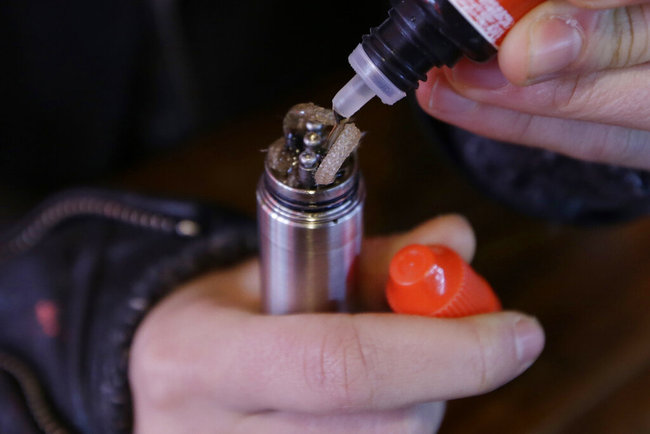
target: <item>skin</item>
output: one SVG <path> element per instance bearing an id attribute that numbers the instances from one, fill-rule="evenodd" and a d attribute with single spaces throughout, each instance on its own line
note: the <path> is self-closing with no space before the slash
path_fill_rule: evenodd
<path id="1" fill-rule="evenodd" d="M 383 313 L 345 314 L 311 314 L 268 316 L 260 314 L 260 293 L 257 260 L 203 276 L 181 287 L 157 305 L 137 330 L 130 358 L 130 377 L 133 394 L 136 433 L 342 433 L 432 433 L 441 424 L 445 400 L 484 393 L 500 386 L 525 371 L 539 355 L 544 344 L 544 334 L 536 320 L 521 313 L 505 312 L 450 320 Z M 430 221 L 405 234 L 370 239 L 365 242 L 360 261 L 359 293 L 366 313 L 385 309 L 384 289 L 390 257 L 402 247 L 413 242 L 447 244 L 469 261 L 475 249 L 474 236 L 467 222 L 459 216 L 445 216 Z"/>
<path id="2" fill-rule="evenodd" d="M 445 400 L 484 393 L 502 385 L 527 369 L 540 353 L 545 339 L 537 321 L 520 313 L 508 312 L 451 320 L 444 320 L 382 313 L 298 315 L 271 317 L 260 315 L 256 261 L 205 276 L 180 288 L 156 307 L 137 331 L 130 361 L 130 376 L 134 399 L 136 433 L 212 432 L 323 433 L 431 433 L 441 424 Z M 464 60 L 453 68 L 434 69 L 416 93 L 421 106 L 432 116 L 490 138 L 544 148 L 582 159 L 650 170 L 650 2 L 634 0 L 568 0 L 545 2 L 526 15 L 506 36 L 496 60 L 480 65 Z M 368 313 L 385 309 L 383 291 L 389 259 L 400 247 L 413 242 L 446 244 L 470 261 L 475 242 L 468 224 L 459 217 L 443 217 L 427 223 L 406 234 L 367 241 L 360 262 L 360 291 Z"/>
<path id="3" fill-rule="evenodd" d="M 515 25 L 503 41 L 497 59 L 481 65 L 463 59 L 453 69 L 445 68 L 429 71 L 428 80 L 417 90 L 417 98 L 423 109 L 436 118 L 490 138 L 548 149 L 584 160 L 609 163 L 635 168 L 650 169 L 650 27 L 650 2 L 629 0 L 568 0 L 545 2 L 534 9 Z"/>

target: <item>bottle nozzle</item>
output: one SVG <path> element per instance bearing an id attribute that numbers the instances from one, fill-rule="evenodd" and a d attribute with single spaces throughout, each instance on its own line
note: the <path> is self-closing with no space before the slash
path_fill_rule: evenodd
<path id="1" fill-rule="evenodd" d="M 349 118 L 354 114 L 370 100 L 375 96 L 375 92 L 367 86 L 361 77 L 357 73 L 335 96 L 332 101 L 334 111 L 345 118 Z"/>
<path id="2" fill-rule="evenodd" d="M 391 105 L 405 96 L 405 92 L 396 87 L 374 64 L 365 52 L 360 43 L 351 54 L 348 59 L 356 74 L 336 95 L 333 100 L 333 107 L 335 112 L 347 118 L 351 116 L 376 95 L 381 99 L 383 103 Z"/>

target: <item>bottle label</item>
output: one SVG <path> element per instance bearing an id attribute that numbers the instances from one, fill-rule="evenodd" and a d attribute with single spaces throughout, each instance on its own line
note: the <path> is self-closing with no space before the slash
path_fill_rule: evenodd
<path id="1" fill-rule="evenodd" d="M 497 49 L 506 34 L 519 18 L 543 1 L 541 0 L 448 0 L 469 23 L 490 43 Z"/>

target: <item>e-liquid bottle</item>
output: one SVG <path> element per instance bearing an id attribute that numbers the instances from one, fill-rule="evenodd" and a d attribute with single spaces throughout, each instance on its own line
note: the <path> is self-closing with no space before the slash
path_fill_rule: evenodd
<path id="1" fill-rule="evenodd" d="M 333 98 L 333 109 L 341 116 L 350 117 L 376 95 L 386 104 L 391 105 L 405 96 L 407 91 L 417 89 L 419 81 L 425 80 L 427 71 L 434 67 L 453 66 L 463 55 L 475 61 L 486 61 L 494 55 L 506 34 L 521 17 L 544 0 L 394 0 L 387 20 L 362 37 L 362 41 L 349 56 L 349 62 L 357 74 Z"/>

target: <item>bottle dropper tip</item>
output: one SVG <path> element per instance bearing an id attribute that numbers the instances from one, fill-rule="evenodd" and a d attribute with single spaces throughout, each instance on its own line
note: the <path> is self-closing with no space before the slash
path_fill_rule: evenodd
<path id="1" fill-rule="evenodd" d="M 371 99 L 375 96 L 375 92 L 367 86 L 361 77 L 357 74 L 336 94 L 332 101 L 334 112 L 345 118 L 349 118 L 353 115 Z"/>

